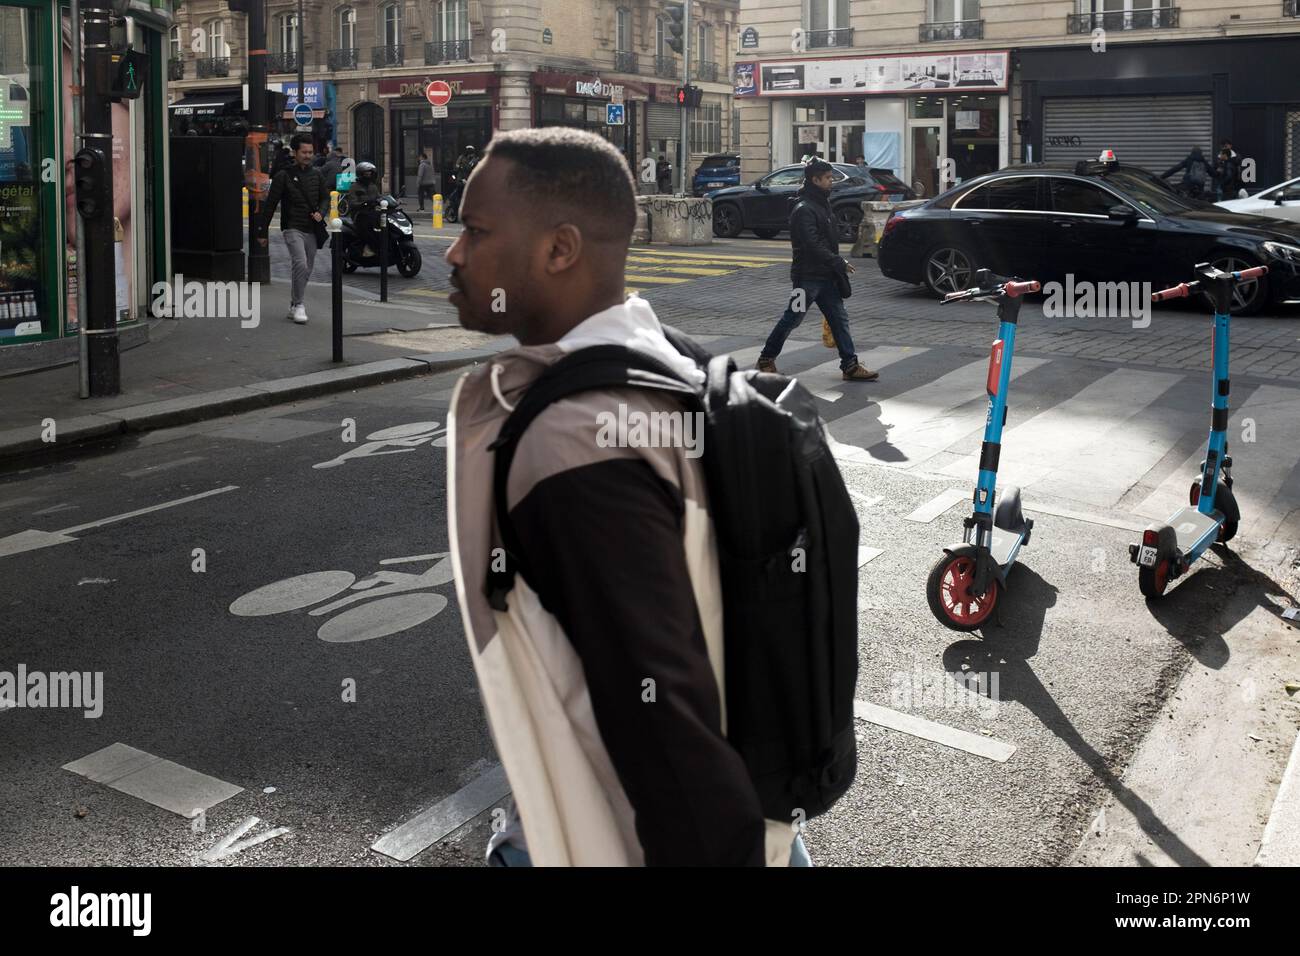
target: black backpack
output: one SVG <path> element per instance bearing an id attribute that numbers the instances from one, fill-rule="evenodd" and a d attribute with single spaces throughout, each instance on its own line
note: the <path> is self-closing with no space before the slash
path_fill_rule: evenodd
<path id="1" fill-rule="evenodd" d="M 859 531 L 857 515 L 830 450 L 813 395 L 788 376 L 737 369 L 730 356 L 712 357 L 679 331 L 664 328 L 671 344 L 707 372 L 703 390 L 681 380 L 670 368 L 641 352 L 610 344 L 578 350 L 553 364 L 533 383 L 506 420 L 493 444 L 495 514 L 506 554 L 505 571 L 489 566 L 486 592 L 493 608 L 504 611 L 516 571 L 534 585 L 507 514 L 507 477 L 519 439 L 533 419 L 554 401 L 582 391 L 634 386 L 675 393 L 689 410 L 705 413 L 703 463 L 717 542 L 724 620 L 727 739 L 745 761 L 767 819 L 812 818 L 828 810 L 849 787 L 857 770 L 853 705 L 857 675 L 857 562 Z"/>
<path id="2" fill-rule="evenodd" d="M 1198 187 L 1204 187 L 1207 181 L 1207 168 L 1205 163 L 1200 160 L 1193 160 L 1189 165 L 1187 170 L 1186 179 L 1189 184 Z"/>

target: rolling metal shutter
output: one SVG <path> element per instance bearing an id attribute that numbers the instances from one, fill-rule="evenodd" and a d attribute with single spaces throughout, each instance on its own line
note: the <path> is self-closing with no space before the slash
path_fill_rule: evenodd
<path id="1" fill-rule="evenodd" d="M 1074 98 L 1045 98 L 1044 103 L 1043 159 L 1049 161 L 1096 160 L 1104 148 L 1113 148 L 1120 163 L 1142 167 L 1158 175 L 1185 158 L 1193 146 L 1199 146 L 1209 163 L 1214 159 L 1211 97 L 1207 95 L 1174 96 L 1125 96 Z"/>
<path id="2" fill-rule="evenodd" d="M 652 140 L 667 139 L 677 141 L 680 137 L 680 109 L 675 104 L 647 103 L 646 109 L 647 117 L 647 139 Z"/>

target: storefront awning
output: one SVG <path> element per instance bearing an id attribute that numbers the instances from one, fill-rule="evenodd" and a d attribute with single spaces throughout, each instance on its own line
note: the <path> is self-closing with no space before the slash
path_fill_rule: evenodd
<path id="1" fill-rule="evenodd" d="M 242 108 L 242 91 L 233 88 L 196 92 L 170 104 L 169 108 L 174 115 L 205 116 L 223 115 L 228 112 L 240 112 Z"/>

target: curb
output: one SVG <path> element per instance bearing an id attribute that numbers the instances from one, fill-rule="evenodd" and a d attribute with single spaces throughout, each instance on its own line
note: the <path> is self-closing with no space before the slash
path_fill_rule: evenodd
<path id="1" fill-rule="evenodd" d="M 1275 867 L 1300 867 L 1300 734 L 1294 745 L 1267 823 L 1260 847 L 1253 865 Z"/>
<path id="2" fill-rule="evenodd" d="M 88 442 L 119 435 L 143 432 L 216 418 L 333 393 L 394 382 L 469 365 L 498 353 L 496 349 L 468 349 L 413 355 L 286 378 L 263 381 L 182 398 L 152 402 L 91 414 L 57 422 L 56 442 L 42 441 L 40 423 L 0 432 L 0 463 L 36 455 L 66 453 Z"/>

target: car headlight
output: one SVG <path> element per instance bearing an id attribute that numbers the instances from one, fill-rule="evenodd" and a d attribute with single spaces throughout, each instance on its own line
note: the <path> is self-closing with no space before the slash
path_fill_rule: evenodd
<path id="1" fill-rule="evenodd" d="M 1300 246 L 1272 241 L 1267 241 L 1262 244 L 1265 251 L 1274 257 L 1282 259 L 1292 264 L 1300 265 Z"/>

